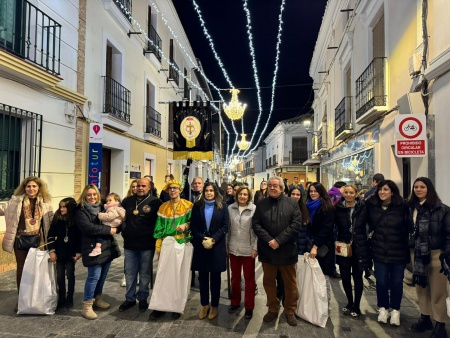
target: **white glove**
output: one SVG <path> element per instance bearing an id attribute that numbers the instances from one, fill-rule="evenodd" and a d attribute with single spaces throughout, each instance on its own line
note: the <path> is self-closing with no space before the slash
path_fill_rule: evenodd
<path id="1" fill-rule="evenodd" d="M 209 250 L 210 248 L 211 250 L 215 242 L 213 238 L 209 237 L 204 237 L 204 241 L 203 239 L 202 243 L 205 249 Z"/>

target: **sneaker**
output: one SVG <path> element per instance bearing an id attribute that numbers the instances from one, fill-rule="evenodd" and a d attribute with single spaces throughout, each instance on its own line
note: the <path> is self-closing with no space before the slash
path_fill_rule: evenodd
<path id="1" fill-rule="evenodd" d="M 351 310 L 353 306 L 354 305 L 349 303 L 344 307 L 343 306 L 342 311 L 344 315 L 350 315 Z"/>
<path id="2" fill-rule="evenodd" d="M 148 302 L 146 300 L 143 300 L 139 301 L 139 311 L 141 312 L 145 312 L 148 308 Z"/>
<path id="3" fill-rule="evenodd" d="M 233 313 L 237 311 L 240 307 L 239 305 L 230 305 L 228 309 L 228 313 Z"/>
<path id="4" fill-rule="evenodd" d="M 156 310 L 154 310 L 150 313 L 149 318 L 149 320 L 154 321 L 158 319 L 165 314 L 165 312 Z"/>
<path id="5" fill-rule="evenodd" d="M 390 313 L 391 318 L 390 323 L 391 325 L 400 326 L 400 311 L 396 310 L 392 310 L 391 315 Z"/>
<path id="6" fill-rule="evenodd" d="M 245 313 L 245 319 L 251 319 L 253 316 L 253 310 L 246 310 Z"/>
<path id="7" fill-rule="evenodd" d="M 119 306 L 119 310 L 117 311 L 122 312 L 123 312 L 136 305 L 136 301 L 126 301 Z"/>
<path id="8" fill-rule="evenodd" d="M 265 314 L 263 318 L 263 322 L 268 323 L 272 322 L 272 321 L 278 317 L 278 313 L 274 312 L 270 312 L 270 311 Z"/>
<path id="9" fill-rule="evenodd" d="M 90 257 L 94 257 L 100 255 L 101 253 L 101 247 L 95 247 L 89 255 Z"/>
<path id="10" fill-rule="evenodd" d="M 126 278 L 124 274 L 120 284 L 121 287 L 125 287 L 126 285 Z"/>
<path id="11" fill-rule="evenodd" d="M 386 324 L 388 319 L 390 315 L 388 311 L 384 307 L 380 307 L 379 310 L 378 318 L 378 322 Z"/>

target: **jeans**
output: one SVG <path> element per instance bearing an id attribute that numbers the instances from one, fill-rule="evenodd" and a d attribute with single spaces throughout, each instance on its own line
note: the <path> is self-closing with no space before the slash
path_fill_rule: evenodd
<path id="1" fill-rule="evenodd" d="M 201 305 L 205 306 L 209 304 L 210 292 L 211 290 L 211 307 L 218 307 L 219 303 L 221 284 L 221 272 L 215 272 L 199 271 L 200 296 Z"/>
<path id="2" fill-rule="evenodd" d="M 95 298 L 96 295 L 102 294 L 104 284 L 111 264 L 111 261 L 107 262 L 102 265 L 97 265 L 88 267 L 88 273 L 87 278 L 85 284 L 84 292 L 84 296 L 83 301 L 89 301 Z"/>
<path id="3" fill-rule="evenodd" d="M 59 299 L 57 300 L 61 301 L 66 299 L 66 288 L 65 281 L 66 275 L 68 280 L 67 291 L 67 299 L 72 300 L 73 302 L 73 298 L 75 283 L 75 262 L 71 259 L 65 263 L 59 262 L 56 263 L 56 268 Z"/>
<path id="4" fill-rule="evenodd" d="M 406 267 L 406 263 L 386 263 L 374 261 L 376 283 L 377 303 L 378 307 L 383 307 L 387 309 L 391 308 L 395 310 L 400 310 L 400 306 L 403 290 L 403 285 L 404 271 Z"/>
<path id="5" fill-rule="evenodd" d="M 124 265 L 125 267 L 126 289 L 126 301 L 133 302 L 137 300 L 140 301 L 147 300 L 149 296 L 149 285 L 153 271 L 153 259 L 155 251 L 151 250 L 138 251 L 134 250 L 124 249 L 125 257 Z M 137 280 L 138 272 L 140 280 L 138 292 L 136 294 Z"/>

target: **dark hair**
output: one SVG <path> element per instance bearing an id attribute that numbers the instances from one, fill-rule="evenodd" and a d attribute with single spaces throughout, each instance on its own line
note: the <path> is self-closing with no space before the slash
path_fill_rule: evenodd
<path id="1" fill-rule="evenodd" d="M 307 200 L 311 200 L 310 195 L 310 189 L 312 185 L 315 188 L 319 194 L 319 198 L 321 201 L 321 208 L 324 208 L 324 211 L 329 211 L 333 209 L 334 209 L 333 203 L 331 201 L 330 197 L 327 192 L 325 188 L 322 184 L 318 182 L 314 182 L 308 187 L 307 192 Z"/>
<path id="2" fill-rule="evenodd" d="M 300 193 L 300 198 L 298 202 L 302 216 L 302 221 L 305 225 L 306 224 L 310 221 L 309 216 L 309 212 L 304 202 L 302 192 L 299 188 L 295 187 L 292 187 L 288 192 L 288 197 L 291 197 L 292 193 L 294 190 L 298 190 Z"/>
<path id="3" fill-rule="evenodd" d="M 61 200 L 58 205 L 58 210 L 55 211 L 54 216 L 52 222 L 52 224 L 56 224 L 61 217 L 62 217 L 59 206 L 62 203 L 64 203 L 66 208 L 67 208 L 67 212 L 66 216 L 64 216 L 69 226 L 73 225 L 74 217 L 74 213 L 77 203 L 75 199 L 71 197 L 68 197 Z"/>
<path id="4" fill-rule="evenodd" d="M 398 187 L 394 181 L 390 180 L 381 180 L 378 184 L 376 189 L 373 195 L 372 196 L 377 203 L 377 204 L 381 205 L 381 200 L 378 195 L 379 191 L 383 186 L 387 185 L 392 192 L 391 203 L 393 205 L 401 205 L 405 203 L 401 195 Z"/>
<path id="5" fill-rule="evenodd" d="M 342 181 L 338 181 L 332 186 L 337 188 L 339 188 L 337 189 L 344 187 L 347 183 Z"/>
<path id="6" fill-rule="evenodd" d="M 374 180 L 377 184 L 384 180 L 385 180 L 384 175 L 380 173 L 376 173 L 373 177 L 373 182 Z"/>
<path id="7" fill-rule="evenodd" d="M 212 182 L 206 182 L 202 190 L 202 194 L 200 198 L 196 203 L 197 204 L 201 206 L 204 206 L 205 204 L 205 194 L 206 188 L 210 186 L 213 187 L 214 193 L 215 202 L 218 208 L 221 209 L 222 209 L 223 205 L 222 204 L 222 200 L 223 200 L 222 196 L 219 192 L 218 188 L 216 184 Z"/>
<path id="8" fill-rule="evenodd" d="M 415 203 L 418 203 L 419 201 L 417 197 L 414 192 L 414 186 L 416 182 L 420 182 L 424 183 L 427 187 L 427 191 L 426 200 L 424 204 L 425 206 L 429 207 L 434 206 L 440 203 L 441 203 L 441 201 L 437 193 L 433 184 L 429 178 L 425 177 L 419 177 L 414 181 L 412 190 L 408 200 L 408 204 L 411 208 L 415 208 Z"/>

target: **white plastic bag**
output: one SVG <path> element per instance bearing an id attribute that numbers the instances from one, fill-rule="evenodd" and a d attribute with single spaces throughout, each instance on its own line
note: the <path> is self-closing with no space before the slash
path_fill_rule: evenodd
<path id="1" fill-rule="evenodd" d="M 447 286 L 448 297 L 446 299 L 446 306 L 447 310 L 447 314 L 450 318 L 450 283 L 448 283 Z"/>
<path id="2" fill-rule="evenodd" d="M 313 324 L 325 328 L 328 317 L 328 300 L 326 284 L 326 280 L 318 261 L 309 257 L 309 253 L 305 253 L 305 256 L 299 256 L 296 272 L 297 283 L 299 296 L 296 313 L 299 317 Z"/>
<path id="3" fill-rule="evenodd" d="M 57 290 L 55 264 L 49 261 L 50 256 L 48 252 L 39 250 L 35 248 L 30 248 L 25 261 L 20 286 L 18 304 L 18 310 L 17 314 L 30 314 L 53 315 L 57 306 L 58 297 Z"/>
<path id="4" fill-rule="evenodd" d="M 179 244 L 173 237 L 169 236 L 163 239 L 156 278 L 149 305 L 149 309 L 168 312 L 183 313 L 190 290 L 191 272 L 191 265 L 193 254 L 193 247 L 191 243 Z"/>

